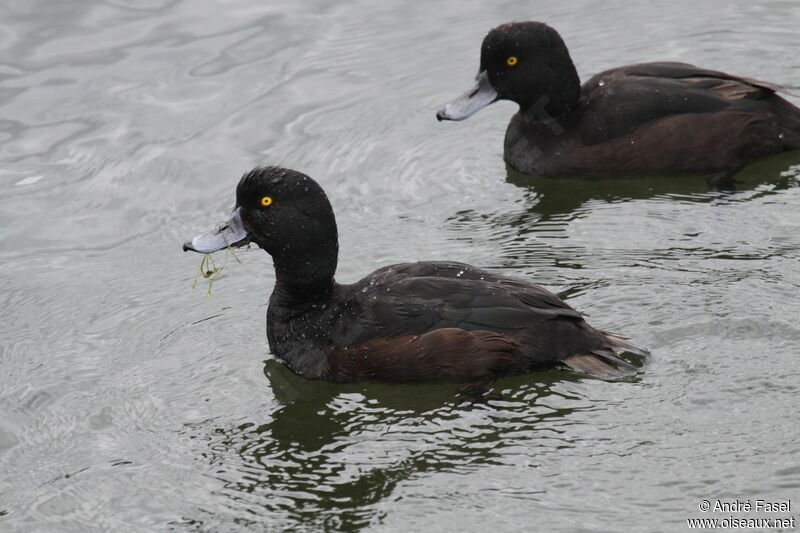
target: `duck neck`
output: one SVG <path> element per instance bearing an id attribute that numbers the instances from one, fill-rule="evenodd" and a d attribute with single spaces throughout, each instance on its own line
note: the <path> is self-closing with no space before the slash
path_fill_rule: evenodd
<path id="1" fill-rule="evenodd" d="M 559 68 L 559 73 L 546 77 L 544 85 L 537 87 L 538 90 L 529 93 L 529 97 L 520 102 L 520 114 L 530 122 L 537 121 L 544 122 L 555 119 L 563 118 L 576 108 L 579 102 L 581 89 L 579 76 L 575 67 L 571 60 L 568 58 Z"/>
<path id="2" fill-rule="evenodd" d="M 305 256 L 283 257 L 274 261 L 276 280 L 273 296 L 286 305 L 299 305 L 323 301 L 329 298 L 336 283 L 334 279 L 338 256 L 338 246 L 334 246 L 327 249 L 317 250 Z"/>
<path id="3" fill-rule="evenodd" d="M 320 302 L 327 300 L 330 296 L 335 285 L 335 279 L 332 277 L 325 280 L 320 280 L 316 282 L 299 282 L 278 278 L 273 291 L 273 297 L 282 304 L 288 306 L 293 306 L 302 305 Z"/>

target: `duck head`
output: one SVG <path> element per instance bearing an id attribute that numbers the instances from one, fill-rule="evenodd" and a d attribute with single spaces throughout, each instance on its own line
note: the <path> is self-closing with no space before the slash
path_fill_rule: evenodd
<path id="1" fill-rule="evenodd" d="M 324 192 L 318 183 L 305 174 L 292 170 L 276 167 L 258 167 L 245 174 L 241 179 L 236 190 L 236 205 L 228 220 L 209 232 L 197 236 L 183 245 L 184 251 L 211 253 L 229 247 L 237 247 L 253 242 L 272 255 L 278 280 L 296 284 L 326 282 L 333 279 L 338 257 L 338 239 L 337 228 L 332 208 Z"/>
<path id="2" fill-rule="evenodd" d="M 487 34 L 482 43 L 480 65 L 475 84 L 463 95 L 440 108 L 436 115 L 438 120 L 463 120 L 497 100 L 510 100 L 519 104 L 522 112 L 539 108 L 551 116 L 558 116 L 568 111 L 577 104 L 580 93 L 580 82 L 575 68 L 565 44 L 556 30 L 541 22 L 514 22 L 501 25 L 493 29 Z"/>

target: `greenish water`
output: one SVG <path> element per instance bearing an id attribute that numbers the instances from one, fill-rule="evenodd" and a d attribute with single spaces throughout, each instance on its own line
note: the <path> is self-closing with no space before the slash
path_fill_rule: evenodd
<path id="1" fill-rule="evenodd" d="M 515 106 L 499 102 L 463 123 L 436 123 L 435 109 L 467 88 L 477 67 L 480 39 L 497 22 L 527 19 L 545 20 L 562 32 L 583 79 L 607 67 L 649 60 L 677 60 L 799 86 L 800 5 L 794 2 L 731 3 L 727 2 L 447 2 L 413 5 L 379 3 L 126 1 L 40 2 L 3 2 L 0 11 L 0 266 L 3 276 L 0 378 L 0 531 L 686 531 L 688 517 L 727 518 L 731 513 L 699 511 L 702 500 L 793 500 L 791 513 L 738 513 L 737 518 L 791 518 L 800 502 L 798 387 L 800 380 L 800 168 L 795 154 L 750 167 L 734 193 L 717 193 L 693 178 L 582 182 L 533 179 L 508 173 L 502 160 L 502 135 Z M 487 405 L 459 404 L 452 385 L 327 384 L 300 379 L 270 357 L 264 336 L 266 304 L 274 280 L 269 257 L 255 248 L 228 262 L 208 298 L 204 279 L 193 289 L 200 257 L 181 253 L 180 244 L 230 210 L 238 177 L 256 164 L 280 164 L 307 172 L 324 186 L 336 210 L 341 238 L 339 281 L 351 282 L 381 265 L 408 260 L 453 259 L 536 281 L 562 295 L 599 327 L 625 333 L 654 354 L 637 379 L 610 383 L 552 370 L 497 381 Z"/>

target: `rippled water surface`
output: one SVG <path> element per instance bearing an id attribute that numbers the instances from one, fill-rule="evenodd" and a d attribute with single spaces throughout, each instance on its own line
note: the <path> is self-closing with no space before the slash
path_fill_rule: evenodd
<path id="1" fill-rule="evenodd" d="M 444 2 L 420 4 L 299 2 L 151 0 L 4 1 L 0 10 L 0 265 L 3 277 L 0 381 L 0 530 L 7 531 L 619 531 L 684 531 L 702 499 L 788 500 L 800 507 L 798 396 L 800 380 L 800 166 L 786 157 L 749 168 L 735 193 L 718 194 L 693 178 L 567 183 L 509 175 L 502 161 L 502 135 L 515 106 L 499 102 L 464 123 L 436 123 L 434 109 L 467 88 L 477 67 L 480 39 L 495 23 L 524 19 L 546 20 L 562 32 L 583 78 L 608 67 L 647 60 L 678 60 L 800 86 L 800 3 L 786 2 Z M 589 315 L 592 324 L 629 335 L 654 355 L 637 379 L 609 383 L 555 370 L 499 380 L 487 405 L 458 403 L 454 385 L 333 385 L 300 379 L 270 357 L 264 336 L 266 301 L 274 281 L 269 256 L 256 249 L 241 253 L 242 266 L 229 258 L 210 295 L 198 272 L 199 256 L 181 253 L 179 244 L 229 211 L 238 177 L 255 164 L 282 164 L 318 178 L 335 205 L 342 239 L 339 280 L 347 283 L 391 261 L 452 258 L 540 282 Z"/>

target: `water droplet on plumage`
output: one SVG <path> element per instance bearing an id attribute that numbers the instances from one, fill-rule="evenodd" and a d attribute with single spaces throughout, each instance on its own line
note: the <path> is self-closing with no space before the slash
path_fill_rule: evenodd
<path id="1" fill-rule="evenodd" d="M 598 83 L 599 86 L 601 87 L 605 85 L 605 81 L 604 80 L 600 80 Z"/>

